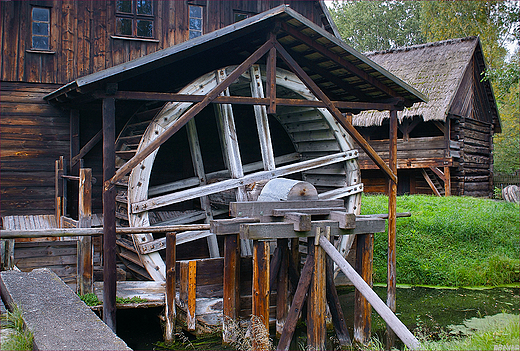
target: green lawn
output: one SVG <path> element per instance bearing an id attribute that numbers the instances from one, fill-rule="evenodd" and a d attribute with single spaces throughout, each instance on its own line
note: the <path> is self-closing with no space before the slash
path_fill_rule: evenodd
<path id="1" fill-rule="evenodd" d="M 397 197 L 397 212 L 412 212 L 411 218 L 398 218 L 397 223 L 397 283 L 402 284 L 456 286 L 467 286 L 498 285 L 517 282 L 519 277 L 520 253 L 519 249 L 520 237 L 519 205 L 496 200 L 466 197 L 440 197 L 412 195 Z M 374 283 L 386 283 L 387 238 L 385 233 L 375 235 L 374 252 Z M 388 205 L 388 196 L 363 196 L 361 208 L 362 214 L 387 213 Z"/>

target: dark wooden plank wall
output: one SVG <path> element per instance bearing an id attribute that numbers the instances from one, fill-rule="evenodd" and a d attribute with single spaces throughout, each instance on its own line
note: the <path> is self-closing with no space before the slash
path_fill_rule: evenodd
<path id="1" fill-rule="evenodd" d="M 80 0 L 62 1 L 1 1 L 1 48 L 2 52 L 1 71 L 1 81 L 16 81 L 65 84 L 79 77 L 131 60 L 184 41 L 188 40 L 188 4 L 204 5 L 204 33 L 210 32 L 233 23 L 235 10 L 254 15 L 284 3 L 280 0 L 265 0 L 247 1 L 240 0 L 224 1 L 203 0 L 193 1 L 158 1 L 154 3 L 155 23 L 154 40 L 131 40 L 114 38 L 115 30 L 115 1 Z M 51 36 L 49 53 L 31 53 L 31 5 L 51 7 Z M 321 26 L 325 18 L 318 1 L 285 1 L 294 9 Z"/>
<path id="2" fill-rule="evenodd" d="M 1 215 L 44 214 L 54 214 L 54 176 L 55 160 L 62 156 L 69 157 L 69 115 L 47 104 L 42 97 L 59 86 L 53 85 L 2 82 L 0 89 L 1 117 L 0 122 L 0 166 L 1 170 L 0 177 Z"/>

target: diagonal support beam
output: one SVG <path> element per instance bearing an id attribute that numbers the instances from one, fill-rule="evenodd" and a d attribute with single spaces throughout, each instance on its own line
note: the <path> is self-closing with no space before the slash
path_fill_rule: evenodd
<path id="1" fill-rule="evenodd" d="M 275 45 L 277 52 L 280 56 L 290 68 L 316 97 L 320 100 L 325 103 L 327 109 L 339 123 L 353 138 L 360 146 L 379 167 L 393 182 L 397 184 L 397 177 L 383 160 L 346 118 L 342 114 L 333 103 L 326 95 L 290 55 L 280 43 L 276 41 Z"/>
<path id="2" fill-rule="evenodd" d="M 162 134 L 140 151 L 120 168 L 110 180 L 105 182 L 104 188 L 108 189 L 121 179 L 136 166 L 158 148 L 180 129 L 190 120 L 194 117 L 207 106 L 235 81 L 241 75 L 245 72 L 274 46 L 274 42 L 270 40 L 265 43 L 252 54 L 241 64 L 224 80 L 206 95 L 202 101 L 194 105 Z"/>

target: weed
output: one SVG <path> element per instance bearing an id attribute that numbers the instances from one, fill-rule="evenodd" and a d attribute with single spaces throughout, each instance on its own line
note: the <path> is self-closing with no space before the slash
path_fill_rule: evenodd
<path id="1" fill-rule="evenodd" d="M 239 321 L 232 320 L 228 320 L 229 329 L 228 330 L 231 342 L 231 346 L 238 350 L 273 350 L 273 345 L 272 341 L 269 337 L 269 332 L 263 323 L 260 317 L 256 316 L 252 316 L 251 319 L 245 328 L 241 326 Z"/>
<path id="2" fill-rule="evenodd" d="M 33 333 L 25 327 L 22 311 L 17 307 L 15 307 L 12 312 L 8 311 L 6 315 L 2 317 L 6 320 L 5 330 L 9 330 L 4 337 L 2 334 L 2 341 L 0 347 L 1 350 L 33 350 Z"/>
<path id="3" fill-rule="evenodd" d="M 79 295 L 80 298 L 86 305 L 91 306 L 97 306 L 102 304 L 102 303 L 98 298 L 96 294 L 92 293 L 88 293 L 83 295 Z M 116 297 L 116 303 L 118 304 L 137 303 L 141 303 L 149 301 L 138 296 L 133 296 L 135 297 L 129 298 Z"/>

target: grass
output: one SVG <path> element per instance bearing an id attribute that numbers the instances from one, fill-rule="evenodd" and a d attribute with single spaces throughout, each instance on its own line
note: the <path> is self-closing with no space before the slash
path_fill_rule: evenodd
<path id="1" fill-rule="evenodd" d="M 2 329 L 2 340 L 0 346 L 1 350 L 33 350 L 33 335 L 31 331 L 25 328 L 22 311 L 18 308 L 14 308 L 12 312 L 8 312 L 4 317 L 6 321 L 5 325 Z"/>
<path id="2" fill-rule="evenodd" d="M 90 306 L 94 306 L 101 305 L 102 303 L 98 298 L 96 294 L 92 293 L 88 293 L 83 295 L 79 295 L 80 299 L 87 305 Z M 138 303 L 143 303 L 149 301 L 138 296 L 135 296 L 131 298 L 126 298 L 116 297 L 116 304 Z"/>
<path id="3" fill-rule="evenodd" d="M 465 197 L 439 197 L 415 195 L 397 197 L 397 212 L 412 212 L 411 218 L 398 218 L 397 223 L 397 282 L 401 284 L 458 286 L 495 286 L 518 281 L 520 261 L 519 241 L 520 237 L 519 205 L 488 199 Z M 374 251 L 374 283 L 382 283 L 386 282 L 387 239 L 385 233 L 375 234 Z M 387 213 L 388 197 L 381 195 L 362 197 L 362 214 Z"/>

